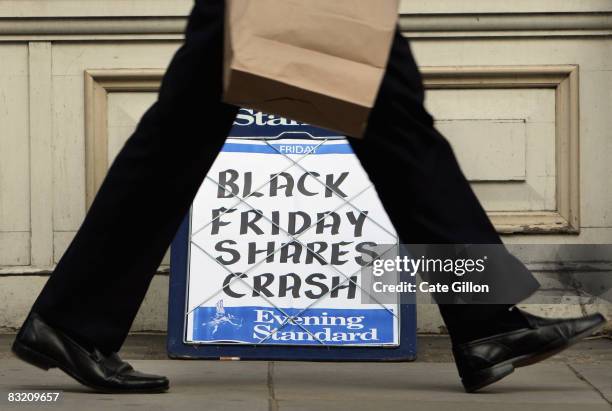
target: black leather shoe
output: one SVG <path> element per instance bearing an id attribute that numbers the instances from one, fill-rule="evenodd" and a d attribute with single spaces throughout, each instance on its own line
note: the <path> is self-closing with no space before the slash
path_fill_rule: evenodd
<path id="1" fill-rule="evenodd" d="M 114 353 L 108 356 L 104 356 L 97 350 L 90 352 L 78 344 L 68 336 L 46 324 L 38 314 L 32 312 L 22 327 L 12 347 L 13 352 L 21 359 L 44 370 L 57 367 L 82 384 L 101 392 L 123 393 L 132 392 L 161 392 L 169 389 L 169 382 L 166 377 L 144 374 L 134 370 L 129 364 L 121 360 L 118 355 Z"/>
<path id="2" fill-rule="evenodd" d="M 534 364 L 558 353 L 591 334 L 603 326 L 606 321 L 602 314 L 594 314 L 582 318 L 566 319 L 548 319 L 535 316 L 522 312 L 528 323 L 527 327 L 458 345 L 453 347 L 453 352 L 459 373 L 466 392 L 474 392 L 499 380 L 512 373 L 516 368 Z"/>

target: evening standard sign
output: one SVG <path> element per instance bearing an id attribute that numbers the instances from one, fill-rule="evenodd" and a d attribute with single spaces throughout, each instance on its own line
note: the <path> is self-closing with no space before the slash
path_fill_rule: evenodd
<path id="1" fill-rule="evenodd" d="M 186 343 L 210 344 L 397 346 L 399 341 L 399 306 L 394 304 L 361 304 L 361 268 L 367 264 L 367 256 L 374 256 L 376 245 L 397 243 L 395 232 L 370 182 L 346 140 L 319 140 L 283 137 L 267 141 L 230 137 L 212 167 L 193 204 L 190 222 L 191 239 L 189 253 Z M 268 137 L 272 136 L 269 121 L 274 120 L 283 130 L 279 134 L 307 129 L 311 136 L 312 127 L 258 114 L 254 121 L 246 126 L 239 125 L 245 118 L 238 118 L 232 135 L 262 137 L 260 127 L 267 128 Z M 244 110 L 240 113 L 245 116 L 254 113 Z"/>

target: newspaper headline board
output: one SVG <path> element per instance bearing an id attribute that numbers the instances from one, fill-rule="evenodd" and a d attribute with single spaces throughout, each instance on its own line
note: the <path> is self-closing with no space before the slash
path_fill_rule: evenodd
<path id="1" fill-rule="evenodd" d="M 325 130 L 277 117 L 241 109 L 232 132 L 198 192 L 190 212 L 173 245 L 171 300 L 178 291 L 183 293 L 181 345 L 219 350 L 244 346 L 262 348 L 299 346 L 306 347 L 398 348 L 402 340 L 402 310 L 400 304 L 363 303 L 361 272 L 377 244 L 398 244 L 396 233 L 372 185 L 346 139 L 335 137 Z M 179 318 L 171 301 L 171 317 Z M 185 279 L 177 285 L 178 277 Z"/>

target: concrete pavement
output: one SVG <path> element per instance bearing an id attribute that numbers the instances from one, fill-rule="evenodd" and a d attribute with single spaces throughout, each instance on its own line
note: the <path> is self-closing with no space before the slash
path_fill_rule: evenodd
<path id="1" fill-rule="evenodd" d="M 450 410 L 454 411 L 469 410 L 573 411 L 612 410 L 612 363 L 607 356 L 612 350 L 612 341 L 600 341 L 592 349 L 579 348 L 568 351 L 567 357 L 520 369 L 504 380 L 478 394 L 465 394 L 459 383 L 454 364 L 447 362 L 422 362 L 389 364 L 375 363 L 215 362 L 156 360 L 136 360 L 130 361 L 136 368 L 144 371 L 168 375 L 173 386 L 168 393 L 152 395 L 109 395 L 92 393 L 56 370 L 45 373 L 7 355 L 0 358 L 0 393 L 18 390 L 60 390 L 64 392 L 63 402 L 56 406 L 47 406 L 42 409 L 91 410 L 234 410 L 244 411 L 307 410 Z M 0 409 L 40 409 L 44 406 L 10 406 L 0 400 Z M 595 355 L 586 355 L 591 350 Z"/>

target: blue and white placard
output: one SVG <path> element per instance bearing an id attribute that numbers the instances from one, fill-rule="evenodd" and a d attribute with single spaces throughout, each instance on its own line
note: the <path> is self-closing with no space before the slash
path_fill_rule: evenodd
<path id="1" fill-rule="evenodd" d="M 363 258 L 378 244 L 397 244 L 395 231 L 379 200 L 374 188 L 346 140 L 329 136 L 329 132 L 307 125 L 243 109 L 237 118 L 232 133 L 211 169 L 192 206 L 189 231 L 190 237 L 187 264 L 188 275 L 185 316 L 185 344 L 309 345 L 394 347 L 399 344 L 399 305 L 362 304 L 361 269 L 366 263 Z"/>

